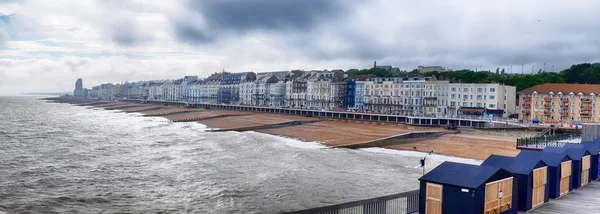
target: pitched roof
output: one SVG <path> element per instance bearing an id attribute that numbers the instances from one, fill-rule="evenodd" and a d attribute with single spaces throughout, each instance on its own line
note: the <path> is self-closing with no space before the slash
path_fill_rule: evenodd
<path id="1" fill-rule="evenodd" d="M 420 180 L 438 183 L 470 188 L 476 188 L 487 181 L 488 179 L 502 169 L 495 167 L 485 166 L 481 166 L 466 164 L 450 162 L 444 162 L 434 169 L 422 177 L 421 176 Z"/>
<path id="2" fill-rule="evenodd" d="M 560 166 L 565 157 L 568 157 L 568 159 L 572 159 L 565 153 L 556 153 L 542 152 L 536 151 L 522 150 L 517 156 L 517 157 L 525 155 L 536 155 L 548 165 L 551 166 Z"/>
<path id="3" fill-rule="evenodd" d="M 514 158 L 513 157 L 497 155 L 490 155 L 482 164 L 481 162 L 481 166 L 489 166 L 501 168 L 508 169 L 513 163 Z"/>
<path id="4" fill-rule="evenodd" d="M 583 148 L 573 148 L 555 147 L 545 147 L 542 152 L 559 153 L 564 153 L 569 155 L 569 158 L 570 156 L 572 160 L 579 160 L 585 155 L 590 153 L 585 149 Z"/>
<path id="5" fill-rule="evenodd" d="M 557 93 L 561 92 L 564 94 L 569 94 L 571 91 L 575 94 L 582 93 L 587 95 L 592 93 L 596 94 L 600 94 L 600 84 L 578 84 L 556 83 L 548 83 L 541 85 L 537 85 L 523 90 L 518 93 L 524 93 L 529 94 L 535 92 L 542 94 L 547 94 L 551 92 Z"/>
<path id="6" fill-rule="evenodd" d="M 523 154 L 525 155 L 518 156 L 514 158 L 513 163 L 508 170 L 509 171 L 516 174 L 528 174 L 535 169 L 536 166 L 541 162 L 545 165 L 549 165 L 544 161 L 543 161 L 539 155 L 531 155 Z"/>
<path id="7" fill-rule="evenodd" d="M 597 144 L 589 143 L 583 143 L 579 144 L 575 143 L 568 143 L 563 147 L 568 148 L 584 149 L 586 150 L 591 154 L 598 154 L 599 150 L 599 148 L 595 145 Z"/>

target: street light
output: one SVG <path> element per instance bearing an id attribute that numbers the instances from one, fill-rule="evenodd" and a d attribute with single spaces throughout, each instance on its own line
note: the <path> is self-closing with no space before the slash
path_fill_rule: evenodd
<path id="1" fill-rule="evenodd" d="M 423 168 L 423 176 L 425 173 L 425 165 L 427 156 L 432 154 L 434 152 L 433 150 L 431 151 L 427 154 L 426 155 L 423 159 L 420 160 L 421 167 Z"/>

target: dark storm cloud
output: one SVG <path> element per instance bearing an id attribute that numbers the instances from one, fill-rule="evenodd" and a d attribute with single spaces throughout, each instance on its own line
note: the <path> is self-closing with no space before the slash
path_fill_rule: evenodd
<path id="1" fill-rule="evenodd" d="M 175 32 L 179 39 L 189 42 L 194 42 L 205 43 L 213 40 L 209 37 L 215 37 L 219 34 L 225 32 L 245 33 L 251 31 L 267 31 L 284 32 L 310 30 L 325 21 L 334 21 L 344 12 L 346 8 L 342 1 L 338 0 L 210 0 L 196 1 L 190 0 L 188 6 L 192 13 L 198 14 L 203 17 L 205 26 L 201 27 L 195 20 L 179 20 L 174 22 Z"/>
<path id="2" fill-rule="evenodd" d="M 181 40 L 188 42 L 193 43 L 203 44 L 211 42 L 214 40 L 213 38 L 208 36 L 202 29 L 186 21 L 176 21 L 175 24 L 175 33 L 177 37 Z"/>

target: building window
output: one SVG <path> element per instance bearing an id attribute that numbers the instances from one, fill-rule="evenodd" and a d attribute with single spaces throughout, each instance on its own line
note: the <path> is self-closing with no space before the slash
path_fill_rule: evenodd
<path id="1" fill-rule="evenodd" d="M 489 88 L 490 93 L 491 92 L 495 92 L 495 88 Z"/>
<path id="2" fill-rule="evenodd" d="M 452 87 L 452 92 L 455 92 L 456 90 L 456 88 L 454 87 Z"/>
<path id="3" fill-rule="evenodd" d="M 463 91 L 464 92 L 468 92 L 468 88 L 464 88 Z"/>
<path id="4" fill-rule="evenodd" d="M 494 100 L 495 98 L 495 96 L 494 95 L 490 95 L 489 99 L 490 97 L 490 100 Z"/>
<path id="5" fill-rule="evenodd" d="M 483 88 L 477 88 L 477 92 L 483 92 L 482 89 Z"/>
<path id="6" fill-rule="evenodd" d="M 481 100 L 482 99 L 482 95 L 477 95 L 477 100 Z"/>
<path id="7" fill-rule="evenodd" d="M 489 104 L 489 108 L 495 108 L 497 106 L 494 104 Z"/>

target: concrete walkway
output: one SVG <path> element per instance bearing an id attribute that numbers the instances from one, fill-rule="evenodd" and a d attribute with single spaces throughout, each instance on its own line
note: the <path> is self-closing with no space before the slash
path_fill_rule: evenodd
<path id="1" fill-rule="evenodd" d="M 556 200 L 550 200 L 550 202 L 528 213 L 535 214 L 596 214 L 600 213 L 600 182 L 593 182 L 581 188 L 576 190 Z"/>

